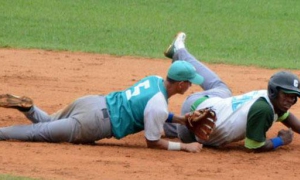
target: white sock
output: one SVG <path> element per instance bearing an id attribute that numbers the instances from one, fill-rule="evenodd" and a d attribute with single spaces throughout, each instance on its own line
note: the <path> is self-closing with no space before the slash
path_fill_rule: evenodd
<path id="1" fill-rule="evenodd" d="M 180 49 L 185 48 L 185 46 L 184 42 L 180 39 L 176 41 L 174 45 L 176 50 L 176 51 Z"/>

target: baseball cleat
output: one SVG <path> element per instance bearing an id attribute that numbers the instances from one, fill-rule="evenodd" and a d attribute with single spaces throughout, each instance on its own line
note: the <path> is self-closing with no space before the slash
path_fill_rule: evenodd
<path id="1" fill-rule="evenodd" d="M 185 42 L 186 34 L 183 32 L 178 32 L 173 41 L 165 51 L 164 54 L 165 56 L 172 59 L 173 56 L 177 50 L 185 47 L 184 42 Z"/>
<path id="2" fill-rule="evenodd" d="M 22 108 L 26 109 L 27 108 L 31 108 L 33 106 L 33 102 L 32 99 L 29 98 L 24 96 L 17 96 L 9 94 L 1 94 L 0 97 L 0 107 L 9 108 L 18 108 L 16 109 Z"/>

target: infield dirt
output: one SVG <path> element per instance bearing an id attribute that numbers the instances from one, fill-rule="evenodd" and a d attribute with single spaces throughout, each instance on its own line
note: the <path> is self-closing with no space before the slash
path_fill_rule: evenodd
<path id="1" fill-rule="evenodd" d="M 164 150 L 147 150 L 143 132 L 137 134 L 128 136 L 121 140 L 107 139 L 99 141 L 94 145 L 75 145 L 67 143 L 56 144 L 52 143 L 39 143 L 11 141 L 0 141 L 0 173 L 45 179 L 78 180 L 96 179 L 125 180 L 139 179 L 143 180 L 162 179 L 183 180 L 204 179 L 229 180 L 252 179 L 266 180 L 271 179 L 300 179 L 300 135 L 295 134 L 294 141 L 289 145 L 267 153 L 253 153 L 245 152 L 243 148 L 243 142 L 234 143 L 221 149 L 204 148 L 200 153 L 173 152 Z M 110 55 L 36 50 L 0 49 L 0 93 L 9 93 L 30 96 L 36 104 L 50 114 L 60 109 L 78 97 L 89 94 L 106 94 L 112 91 L 121 90 L 131 85 L 138 80 L 148 75 L 159 75 L 164 77 L 171 62 L 167 59 L 151 59 L 135 57 L 119 57 Z M 259 68 L 205 63 L 227 83 L 235 95 L 253 90 L 266 88 L 269 77 L 279 69 L 273 70 Z M 0 126 L 7 126 L 19 124 L 28 124 L 29 122 L 18 110 L 0 108 Z M 194 86 L 184 95 L 177 95 L 171 98 L 169 102 L 170 111 L 180 113 L 181 104 L 186 96 L 192 92 L 201 91 L 201 87 Z M 285 127 L 277 122 L 268 132 L 268 137 L 272 137 L 277 135 L 278 130 Z M 300 118 L 300 102 L 290 110 Z M 300 71 L 292 71 L 300 77 Z"/>

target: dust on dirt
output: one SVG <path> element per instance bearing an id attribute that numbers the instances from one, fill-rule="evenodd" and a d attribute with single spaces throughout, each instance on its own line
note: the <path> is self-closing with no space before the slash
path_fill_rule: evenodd
<path id="1" fill-rule="evenodd" d="M 147 149 L 143 133 L 128 136 L 121 140 L 107 139 L 99 141 L 94 145 L 75 145 L 67 143 L 39 143 L 11 141 L 0 141 L 0 173 L 46 179 L 78 180 L 95 179 L 125 180 L 138 179 L 171 179 L 175 180 L 190 179 L 221 179 L 225 180 L 254 179 L 266 180 L 271 179 L 299 179 L 300 173 L 300 141 L 299 135 L 295 135 L 294 141 L 289 145 L 272 152 L 256 154 L 243 151 L 243 142 L 234 143 L 222 149 L 205 148 L 199 153 L 195 154 L 189 153 Z M 143 77 L 154 74 L 164 77 L 171 62 L 167 59 L 151 59 L 135 57 L 121 57 L 108 55 L 68 52 L 60 52 L 40 50 L 30 50 L 0 49 L 0 93 L 10 93 L 20 95 L 26 95 L 32 98 L 37 105 L 49 113 L 53 113 L 78 97 L 89 94 L 106 94 L 112 91 L 124 89 Z M 234 66 L 219 64 L 206 64 L 222 78 L 231 88 L 234 95 L 257 89 L 265 89 L 269 78 L 276 70 L 271 70 L 253 67 Z M 22 114 L 15 110 L 0 108 L 0 126 L 7 126 L 19 124 L 28 124 L 29 122 Z M 170 111 L 179 113 L 182 102 L 188 94 L 201 90 L 198 86 L 194 86 L 184 95 L 177 95 L 171 98 L 169 102 Z M 280 124 L 275 124 L 268 133 L 270 137 L 275 136 L 280 129 L 285 127 Z M 290 110 L 300 118 L 300 107 L 299 103 Z M 300 77 L 300 71 L 294 71 Z"/>

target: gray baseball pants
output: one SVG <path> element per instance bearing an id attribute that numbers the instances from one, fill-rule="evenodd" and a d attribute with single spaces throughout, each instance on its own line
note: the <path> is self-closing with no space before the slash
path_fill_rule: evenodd
<path id="1" fill-rule="evenodd" d="M 204 96 L 213 97 L 220 97 L 224 98 L 232 96 L 231 90 L 228 87 L 218 76 L 216 73 L 215 73 L 189 53 L 186 48 L 177 50 L 173 57 L 173 61 L 179 60 L 183 60 L 188 62 L 192 64 L 196 69 L 197 73 L 204 77 L 204 82 L 200 86 L 204 91 L 194 93 L 188 96 L 184 102 L 181 109 L 181 114 L 183 115 L 189 112 L 193 103 L 198 99 Z M 196 141 L 193 134 L 191 134 L 189 130 L 183 125 L 174 124 L 170 123 L 165 123 L 164 128 L 165 133 L 168 138 L 176 137 L 180 138 L 182 142 L 192 142 Z"/>
<path id="2" fill-rule="evenodd" d="M 25 125 L 20 125 L 0 128 L 0 140 L 9 140 L 11 139 L 23 141 L 52 142 L 88 143 L 92 143 L 100 139 L 113 137 L 112 136 L 111 126 L 104 96 L 94 95 L 90 95 L 79 98 L 63 109 L 51 115 L 49 115 L 36 106 L 33 106 L 30 111 L 24 113 L 25 115 L 33 124 Z"/>

